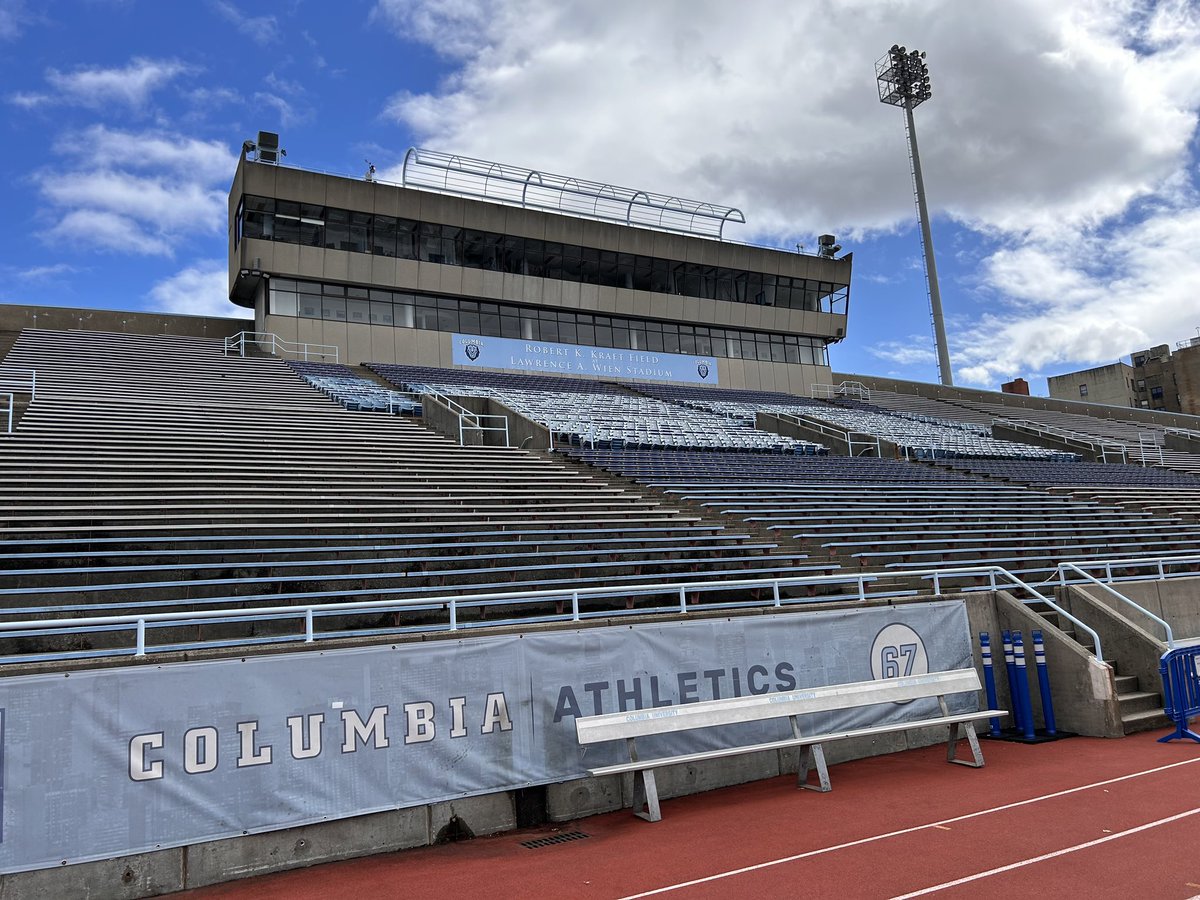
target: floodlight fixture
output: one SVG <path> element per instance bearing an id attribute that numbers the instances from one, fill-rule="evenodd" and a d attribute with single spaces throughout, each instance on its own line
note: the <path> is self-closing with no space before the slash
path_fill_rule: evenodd
<path id="1" fill-rule="evenodd" d="M 925 52 L 894 44 L 876 63 L 879 98 L 882 103 L 904 108 L 914 194 L 919 218 L 932 323 L 936 345 L 940 380 L 942 384 L 952 386 L 953 382 L 927 205 L 916 137 L 913 110 L 932 97 L 932 92 Z"/>

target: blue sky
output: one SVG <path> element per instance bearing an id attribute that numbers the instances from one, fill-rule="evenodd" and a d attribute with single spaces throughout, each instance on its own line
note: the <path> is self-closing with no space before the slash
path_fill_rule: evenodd
<path id="1" fill-rule="evenodd" d="M 0 0 L 0 176 L 5 198 L 0 294 L 2 302 L 233 314 L 224 298 L 225 198 L 239 146 L 259 129 L 280 131 L 290 164 L 360 176 L 368 158 L 386 175 L 411 144 L 741 207 L 749 221 L 734 237 L 788 248 L 831 230 L 855 259 L 849 335 L 831 354 L 835 370 L 937 380 L 901 114 L 878 103 L 872 64 L 895 40 L 928 51 L 935 96 L 917 115 L 956 380 L 985 387 L 1021 375 L 1044 393 L 1044 375 L 1113 360 L 1143 346 L 1192 338 L 1200 324 L 1200 204 L 1196 189 L 1196 126 L 1200 97 L 1200 33 L 1194 3 L 1138 0 L 1064 0 L 1051 8 L 1029 0 L 845 0 L 838 2 L 563 0 L 378 0 L 346 3 L 107 0 Z"/>

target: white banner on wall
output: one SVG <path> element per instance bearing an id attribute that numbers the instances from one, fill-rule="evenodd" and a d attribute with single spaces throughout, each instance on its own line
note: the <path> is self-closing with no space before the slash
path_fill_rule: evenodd
<path id="1" fill-rule="evenodd" d="M 582 777 L 590 767 L 619 762 L 626 751 L 620 742 L 581 749 L 575 738 L 574 717 L 970 667 L 972 652 L 965 606 L 959 601 L 898 606 L 438 640 L 356 649 L 2 678 L 0 686 L 0 873 L 45 868 Z M 645 739 L 646 755 L 709 749 L 737 742 L 779 740 L 791 735 L 787 721 L 768 721 Z M 821 714 L 804 726 L 839 729 L 936 713 L 935 701 Z M 974 698 L 958 697 L 951 708 L 976 709 Z"/>
<path id="2" fill-rule="evenodd" d="M 453 361 L 455 365 L 476 366 L 565 375 L 583 375 L 607 378 L 625 378 L 643 381 L 668 381 L 709 384 L 719 384 L 716 358 L 638 350 L 585 346 L 561 343 L 459 334 L 453 334 Z"/>

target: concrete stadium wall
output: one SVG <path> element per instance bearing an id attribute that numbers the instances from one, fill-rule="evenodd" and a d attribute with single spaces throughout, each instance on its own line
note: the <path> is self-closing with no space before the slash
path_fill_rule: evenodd
<path id="1" fill-rule="evenodd" d="M 563 822 L 632 807 L 632 775 L 576 779 L 539 788 L 505 792 L 373 814 L 95 862 L 4 876 L 0 886 L 2 900 L 43 900 L 47 897 L 140 898 L 320 863 L 431 845 L 449 839 L 452 833 L 482 836 L 545 822 Z M 1001 627 L 1042 628 L 1047 634 L 1047 655 L 1054 680 L 1054 696 L 1060 727 L 1084 734 L 1121 734 L 1109 668 L 1095 664 L 1081 648 L 1008 594 L 979 592 L 941 599 L 965 601 L 971 635 L 986 631 L 998 637 Z M 727 786 L 797 773 L 798 750 L 782 750 L 665 768 L 658 771 L 659 796 L 664 800 Z M 825 753 L 829 764 L 944 743 L 945 729 L 919 729 L 908 732 L 829 743 Z M 999 707 L 1012 709 L 1004 678 L 998 678 Z M 892 605 L 929 602 L 928 596 L 892 601 Z M 598 622 L 592 627 L 607 627 L 610 623 Z"/>
<path id="2" fill-rule="evenodd" d="M 0 332 L 37 328 L 55 330 L 78 330 L 151 335 L 163 334 L 221 339 L 252 328 L 252 321 L 245 319 L 181 315 L 161 313 L 75 308 L 64 308 L 28 305 L 0 304 Z"/>

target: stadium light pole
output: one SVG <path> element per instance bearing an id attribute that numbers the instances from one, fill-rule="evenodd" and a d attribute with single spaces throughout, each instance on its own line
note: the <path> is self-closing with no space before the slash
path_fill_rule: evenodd
<path id="1" fill-rule="evenodd" d="M 930 80 L 924 52 L 913 50 L 894 44 L 882 58 L 876 62 L 876 70 L 880 102 L 904 108 L 914 190 L 920 224 L 929 299 L 937 353 L 940 380 L 943 385 L 952 386 L 953 380 L 946 335 L 930 225 L 916 137 L 913 110 L 931 97 Z"/>

